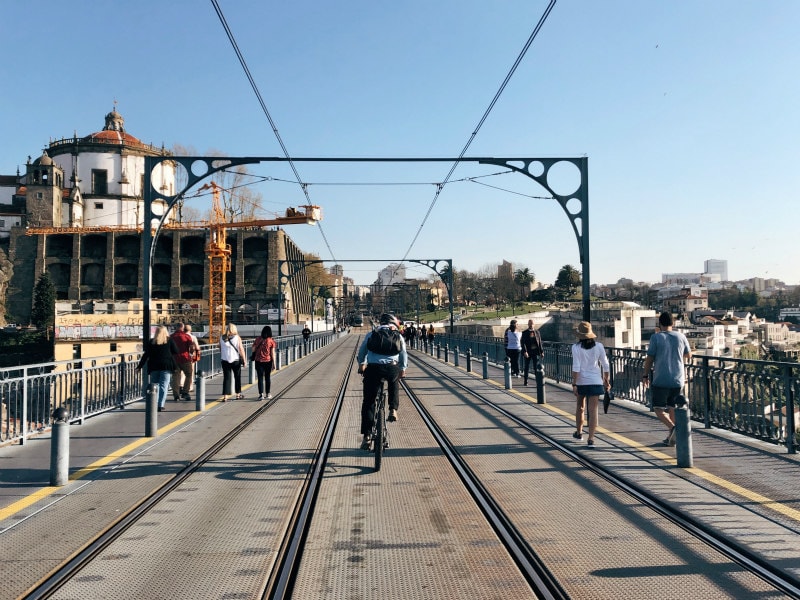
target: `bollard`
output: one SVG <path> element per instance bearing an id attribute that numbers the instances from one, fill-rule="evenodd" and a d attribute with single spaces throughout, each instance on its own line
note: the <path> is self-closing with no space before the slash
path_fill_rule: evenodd
<path id="1" fill-rule="evenodd" d="M 256 383 L 256 379 L 255 360 L 250 359 L 248 363 L 248 383 L 252 385 Z"/>
<path id="2" fill-rule="evenodd" d="M 145 418 L 146 416 L 145 431 L 145 437 L 155 437 L 157 432 L 158 386 L 150 384 L 147 389 L 146 403 Z"/>
<path id="3" fill-rule="evenodd" d="M 466 352 L 466 370 L 469 374 L 471 371 L 471 350 L 469 347 Z"/>
<path id="4" fill-rule="evenodd" d="M 196 410 L 201 413 L 205 408 L 205 385 L 206 383 L 203 371 L 198 371 L 196 374 L 195 386 L 196 396 Z"/>
<path id="5" fill-rule="evenodd" d="M 488 352 L 484 352 L 482 358 L 482 375 L 483 379 L 488 379 Z"/>
<path id="6" fill-rule="evenodd" d="M 70 437 L 68 415 L 67 410 L 62 406 L 54 411 L 53 415 L 54 421 L 52 428 L 51 443 L 50 480 L 50 486 L 64 486 L 68 481 L 69 459 L 69 449 Z"/>
<path id="7" fill-rule="evenodd" d="M 505 389 L 512 389 L 511 376 L 511 366 L 510 359 L 506 358 L 504 362 L 504 385 Z"/>
<path id="8" fill-rule="evenodd" d="M 441 346 L 440 344 L 436 344 L 436 358 L 437 360 L 441 359 Z"/>
<path id="9" fill-rule="evenodd" d="M 459 367 L 459 349 L 457 345 L 454 349 L 453 359 L 453 363 L 455 367 Z"/>
<path id="10" fill-rule="evenodd" d="M 676 450 L 677 466 L 683 468 L 689 468 L 693 467 L 693 457 L 691 437 L 690 411 L 684 396 L 680 396 L 676 399 L 675 418 L 675 432 Z"/>
<path id="11" fill-rule="evenodd" d="M 282 361 L 281 360 L 282 355 L 282 351 L 278 349 L 276 349 L 275 356 L 275 371 L 280 370 Z"/>
<path id="12" fill-rule="evenodd" d="M 544 369 L 543 364 L 541 358 L 536 361 L 535 370 L 535 375 L 537 394 L 537 404 L 546 404 L 544 378 Z"/>

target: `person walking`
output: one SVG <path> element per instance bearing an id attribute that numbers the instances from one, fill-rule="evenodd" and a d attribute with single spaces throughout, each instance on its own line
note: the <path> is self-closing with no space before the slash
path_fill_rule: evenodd
<path id="1" fill-rule="evenodd" d="M 510 362 L 511 372 L 511 377 L 520 378 L 520 369 L 519 360 L 521 349 L 521 340 L 522 332 L 517 331 L 517 321 L 512 319 L 504 334 L 505 340 L 506 355 Z"/>
<path id="2" fill-rule="evenodd" d="M 228 398 L 228 394 L 231 389 L 231 376 L 233 376 L 236 398 L 240 399 L 244 398 L 241 392 L 241 369 L 246 366 L 246 362 L 242 340 L 238 334 L 238 330 L 235 324 L 228 323 L 224 332 L 219 341 L 222 368 L 223 372 L 222 401 L 226 402 Z"/>
<path id="3" fill-rule="evenodd" d="M 572 346 L 572 386 L 576 399 L 576 431 L 572 434 L 575 439 L 582 440 L 584 421 L 584 411 L 588 399 L 588 448 L 594 448 L 594 438 L 598 420 L 598 403 L 600 395 L 610 389 L 609 375 L 610 367 L 603 345 L 595 340 L 596 336 L 589 322 L 585 321 L 580 323 L 576 329 L 579 341 Z"/>
<path id="4" fill-rule="evenodd" d="M 258 337 L 253 344 L 251 358 L 255 362 L 255 366 L 257 377 L 259 396 L 258 400 L 271 399 L 271 373 L 275 364 L 275 352 L 277 345 L 270 326 L 263 326 L 260 337 Z"/>
<path id="5" fill-rule="evenodd" d="M 157 401 L 158 411 L 164 411 L 171 378 L 175 369 L 175 362 L 173 357 L 178 354 L 178 350 L 166 327 L 162 325 L 157 328 L 154 337 L 149 342 L 135 370 L 140 370 L 147 364 L 150 384 L 157 386 Z"/>
<path id="6" fill-rule="evenodd" d="M 522 332 L 521 339 L 521 344 L 524 361 L 523 378 L 523 385 L 527 386 L 531 364 L 533 364 L 534 371 L 534 375 L 540 359 L 544 355 L 544 350 L 540 333 L 534 326 L 534 322 L 531 318 L 528 322 L 528 329 Z"/>
<path id="7" fill-rule="evenodd" d="M 663 311 L 659 317 L 660 331 L 651 337 L 647 351 L 642 379 L 645 386 L 650 386 L 653 406 L 656 415 L 669 431 L 667 438 L 662 442 L 666 446 L 675 446 L 675 413 L 676 401 L 685 383 L 685 363 L 691 361 L 692 355 L 688 340 L 684 334 L 673 330 L 674 320 L 670 311 Z M 653 371 L 652 382 L 650 377 L 651 367 Z"/>
<path id="8" fill-rule="evenodd" d="M 175 368 L 172 379 L 172 386 L 173 398 L 175 401 L 182 400 L 191 400 L 190 395 L 194 369 L 192 360 L 195 345 L 190 335 L 184 331 L 185 325 L 182 323 L 177 323 L 176 328 L 171 337 L 178 351 L 174 357 L 175 361 Z"/>

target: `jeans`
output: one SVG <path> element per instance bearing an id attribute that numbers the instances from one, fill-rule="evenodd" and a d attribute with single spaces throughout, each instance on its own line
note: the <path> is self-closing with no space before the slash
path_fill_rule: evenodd
<path id="1" fill-rule="evenodd" d="M 384 364 L 372 363 L 367 365 L 364 372 L 362 410 L 361 433 L 366 434 L 370 433 L 374 419 L 374 403 L 380 384 L 381 379 L 387 379 L 388 404 L 390 409 L 397 409 L 399 405 L 398 389 L 401 370 L 397 364 Z"/>
<path id="2" fill-rule="evenodd" d="M 540 357 L 537 355 L 531 355 L 529 352 L 528 356 L 524 356 L 524 368 L 523 373 L 524 383 L 527 383 L 529 375 L 531 364 L 533 365 L 534 377 L 536 369 L 539 363 Z"/>
<path id="3" fill-rule="evenodd" d="M 192 389 L 194 367 L 194 363 L 190 362 L 180 363 L 176 361 L 176 369 L 173 374 L 172 387 L 173 398 L 178 401 L 181 395 L 189 395 Z M 183 384 L 181 384 L 182 377 L 183 375 Z"/>
<path id="4" fill-rule="evenodd" d="M 172 371 L 164 370 L 162 371 L 154 371 L 149 374 L 151 385 L 155 385 L 157 389 L 157 403 L 159 408 L 163 408 L 166 401 L 172 375 Z"/>
<path id="5" fill-rule="evenodd" d="M 520 349 L 510 349 L 506 348 L 506 354 L 510 361 L 510 365 L 511 375 L 519 375 L 520 368 L 519 367 L 519 363 Z"/>
<path id="6" fill-rule="evenodd" d="M 269 394 L 271 389 L 271 372 L 273 368 L 273 361 L 262 362 L 256 361 L 255 363 L 255 367 L 257 375 L 258 387 L 259 395 L 264 394 Z"/>
<path id="7" fill-rule="evenodd" d="M 223 377 L 222 394 L 227 395 L 235 392 L 230 391 L 231 385 L 231 374 L 233 374 L 234 385 L 236 394 L 241 394 L 241 366 L 238 359 L 234 362 L 221 361 L 222 371 L 223 369 Z"/>

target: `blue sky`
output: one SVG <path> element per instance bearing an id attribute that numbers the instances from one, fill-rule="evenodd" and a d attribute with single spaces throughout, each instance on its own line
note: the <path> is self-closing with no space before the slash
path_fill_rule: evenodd
<path id="1" fill-rule="evenodd" d="M 800 3 L 788 0 L 728 1 L 559 0 L 465 155 L 469 156 L 538 157 L 589 157 L 591 282 L 611 284 L 621 277 L 658 282 L 664 272 L 701 272 L 705 258 L 728 259 L 730 278 L 775 277 L 789 284 L 800 284 L 800 263 L 796 246 L 800 170 L 797 166 L 800 125 L 800 45 L 796 31 L 800 18 Z M 427 2 L 219 0 L 220 5 L 291 157 L 456 157 L 461 152 L 547 6 L 548 0 L 443 0 Z M 116 98 L 128 132 L 147 142 L 239 156 L 282 156 L 281 148 L 249 85 L 210 1 L 196 0 L 105 2 L 80 0 L 27 3 L 0 0 L 0 71 L 5 90 L 0 99 L 0 173 L 12 174 L 53 139 L 99 131 Z M 530 179 L 478 164 L 459 165 L 419 229 L 451 164 L 296 163 L 313 202 L 322 206 L 326 217 L 319 227 L 293 226 L 286 229 L 301 249 L 331 260 L 452 258 L 456 269 L 477 270 L 506 259 L 552 284 L 561 265 L 580 267 L 577 243 L 561 207 Z M 253 174 L 274 179 L 257 186 L 267 208 L 276 211 L 305 202 L 289 166 L 267 163 L 251 167 Z M 359 283 L 369 284 L 382 264 L 345 262 L 345 271 Z M 425 277 L 429 270 L 414 266 L 408 274 Z"/>

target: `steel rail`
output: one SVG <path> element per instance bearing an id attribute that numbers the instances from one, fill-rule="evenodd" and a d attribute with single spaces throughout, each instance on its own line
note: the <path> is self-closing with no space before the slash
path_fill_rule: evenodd
<path id="1" fill-rule="evenodd" d="M 636 487 L 600 465 L 534 428 L 528 423 L 502 407 L 496 404 L 430 363 L 424 365 L 463 391 L 487 404 L 525 430 L 578 463 L 591 472 L 624 492 L 737 564 L 792 598 L 800 599 L 800 581 L 789 576 L 784 572 L 753 552 L 729 539 L 697 520 L 679 511 L 646 490 Z"/>
<path id="2" fill-rule="evenodd" d="M 261 598 L 272 600 L 290 598 L 302 555 L 302 551 L 311 523 L 314 508 L 322 482 L 322 476 L 332 444 L 334 434 L 353 367 L 353 360 L 359 347 L 356 343 L 344 373 L 337 398 L 315 452 L 310 469 L 310 474 L 305 481 L 291 518 L 289 526 L 277 554 L 276 561 L 278 568 L 273 570 Z"/>
<path id="3" fill-rule="evenodd" d="M 247 428 L 291 389 L 297 385 L 310 373 L 334 353 L 327 352 L 287 384 L 285 388 L 239 423 L 180 471 L 153 491 L 102 531 L 61 565 L 33 586 L 20 597 L 26 600 L 36 600 L 50 597 L 73 578 L 105 549 L 187 479 Z"/>
<path id="4" fill-rule="evenodd" d="M 542 560 L 526 541 L 454 447 L 452 443 L 405 381 L 401 379 L 401 385 L 417 409 L 439 445 L 464 484 L 510 554 L 538 598 L 545 600 L 558 600 L 571 598 Z"/>

